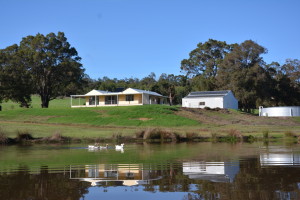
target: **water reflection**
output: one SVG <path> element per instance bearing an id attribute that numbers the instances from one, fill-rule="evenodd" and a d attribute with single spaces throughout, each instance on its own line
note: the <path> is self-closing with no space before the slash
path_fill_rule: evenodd
<path id="1" fill-rule="evenodd" d="M 109 182 L 117 185 L 131 186 L 136 185 L 143 184 L 147 184 L 151 181 L 160 179 L 162 178 L 159 174 L 157 170 L 145 169 L 142 164 L 127 164 L 129 165 L 124 164 L 120 165 L 116 164 L 99 164 L 97 165 L 74 166 L 70 166 L 70 179 L 76 179 L 80 181 L 83 181 L 91 183 L 91 186 L 104 185 L 108 185 Z"/>
<path id="2" fill-rule="evenodd" d="M 268 146 L 266 147 L 261 147 L 260 150 L 260 160 L 261 166 L 277 166 L 284 165 L 288 166 L 299 165 L 300 163 L 300 156 L 299 152 L 294 152 L 294 149 L 288 148 L 286 148 L 282 146 Z"/>
<path id="3" fill-rule="evenodd" d="M 102 152 L 106 151 L 107 152 L 112 150 L 112 146 L 111 148 L 105 148 L 107 149 L 103 148 L 105 149 L 101 148 L 87 148 L 88 150 L 88 152 L 101 152 L 102 150 Z M 120 148 L 121 149 L 113 149 L 117 152 L 124 153 L 124 149 Z"/>
<path id="4" fill-rule="evenodd" d="M 94 156 L 98 158 L 98 162 L 82 164 L 50 165 L 30 166 L 21 164 L 17 167 L 0 168 L 0 199 L 10 200 L 41 199 L 53 200 L 62 199 L 74 200 L 105 199 L 144 199 L 182 199 L 186 200 L 211 199 L 231 199 L 235 200 L 246 199 L 300 199 L 300 169 L 299 160 L 300 150 L 299 146 L 288 147 L 284 146 L 267 146 L 263 147 L 240 147 L 248 149 L 236 149 L 243 152 L 252 151 L 251 153 L 241 155 L 237 154 L 226 156 L 222 154 L 207 156 L 207 152 L 200 152 L 195 156 L 190 157 L 190 152 L 172 160 L 157 159 L 157 163 L 138 160 L 138 162 L 129 161 L 128 157 L 124 157 L 128 151 L 123 154 L 114 151 L 106 151 L 91 153 L 83 149 L 82 157 Z M 147 150 L 147 155 L 163 153 L 161 149 L 157 150 L 150 146 Z M 142 149 L 129 155 L 130 158 L 140 154 L 144 156 Z M 102 159 L 105 155 L 109 157 L 118 156 L 109 162 Z M 81 155 L 78 148 L 76 152 Z M 116 162 L 120 159 L 124 162 Z M 222 152 L 229 149 L 223 149 Z"/>
<path id="5" fill-rule="evenodd" d="M 203 161 L 201 162 L 184 162 L 183 165 L 183 174 L 186 175 L 191 179 L 208 180 L 214 182 L 233 182 L 234 179 L 236 175 L 239 171 L 239 163 L 237 162 L 207 162 Z"/>

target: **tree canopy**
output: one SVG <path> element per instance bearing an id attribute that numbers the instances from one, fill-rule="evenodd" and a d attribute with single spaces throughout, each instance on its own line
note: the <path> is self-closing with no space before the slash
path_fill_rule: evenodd
<path id="1" fill-rule="evenodd" d="M 18 103 L 23 107 L 29 107 L 31 100 L 31 95 L 33 91 L 32 88 L 32 84 L 31 75 L 28 69 L 28 65 L 24 62 L 23 63 L 22 55 L 19 51 L 18 45 L 13 45 L 1 50 L 0 51 L 0 102 L 3 100 L 9 100 L 9 99 Z"/>
<path id="2" fill-rule="evenodd" d="M 181 70 L 186 73 L 186 75 L 191 77 L 199 75 L 203 75 L 206 78 L 215 77 L 217 74 L 219 66 L 223 60 L 226 54 L 231 51 L 233 45 L 229 45 L 225 42 L 209 39 L 207 42 L 203 43 L 198 43 L 197 48 L 191 51 L 188 59 L 183 59 L 181 62 Z"/>
<path id="3" fill-rule="evenodd" d="M 78 55 L 76 49 L 69 44 L 63 32 L 58 32 L 58 34 L 50 33 L 46 35 L 40 34 L 25 37 L 21 40 L 20 45 L 13 45 L 1 51 L 1 61 L 2 70 L 1 83 L 3 83 L 6 90 L 15 89 L 17 95 L 12 95 L 12 92 L 7 92 L 7 98 L 23 103 L 24 101 L 28 103 L 31 94 L 39 94 L 42 102 L 41 106 L 46 109 L 49 105 L 49 101 L 59 96 L 67 93 L 71 90 L 75 91 L 82 86 L 84 71 L 80 62 L 81 59 Z M 18 83 L 14 87 L 10 87 L 10 82 Z M 22 90 L 27 94 L 21 94 Z"/>

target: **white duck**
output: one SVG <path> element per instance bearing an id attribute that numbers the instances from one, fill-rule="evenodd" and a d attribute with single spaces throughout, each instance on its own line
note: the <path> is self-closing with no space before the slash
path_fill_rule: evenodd
<path id="1" fill-rule="evenodd" d="M 104 145 L 106 146 L 99 146 L 100 149 L 108 149 L 108 144 Z"/>
<path id="2" fill-rule="evenodd" d="M 100 148 L 99 143 L 95 143 L 95 145 L 88 145 L 88 149 L 99 149 Z"/>
<path id="3" fill-rule="evenodd" d="M 122 145 L 115 145 L 115 149 L 117 150 L 121 149 L 119 150 L 123 149 L 124 145 L 124 143 L 120 144 Z"/>

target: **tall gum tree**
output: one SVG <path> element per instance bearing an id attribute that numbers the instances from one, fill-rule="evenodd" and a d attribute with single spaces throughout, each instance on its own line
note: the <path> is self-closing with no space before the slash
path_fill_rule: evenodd
<path id="1" fill-rule="evenodd" d="M 0 99 L 5 100 L 11 100 L 14 102 L 20 103 L 20 107 L 29 107 L 31 102 L 32 86 L 31 75 L 25 62 L 23 62 L 22 55 L 20 54 L 18 45 L 15 44 L 0 50 L 0 95 Z"/>
<path id="2" fill-rule="evenodd" d="M 247 40 L 242 43 L 234 45 L 232 52 L 228 53 L 221 64 L 217 77 L 217 82 L 219 89 L 228 89 L 232 90 L 239 101 L 240 108 L 244 109 L 249 112 L 252 109 L 256 108 L 258 103 L 259 104 L 264 101 L 264 99 L 269 97 L 263 96 L 268 91 L 267 84 L 265 84 L 268 79 L 268 75 L 265 69 L 265 63 L 261 55 L 266 53 L 267 51 L 265 48 L 256 43 L 251 40 Z"/>
<path id="3" fill-rule="evenodd" d="M 64 90 L 69 84 L 80 86 L 84 76 L 84 70 L 80 61 L 81 60 L 75 48 L 70 45 L 63 32 L 58 32 L 58 34 L 50 33 L 45 36 L 40 33 L 34 36 L 27 36 L 22 39 L 19 50 L 23 56 L 23 62 L 27 63 L 32 76 L 32 80 L 34 84 L 33 89 L 41 96 L 41 108 L 48 108 L 50 100 L 54 99 L 59 96 L 64 94 Z"/>
<path id="4" fill-rule="evenodd" d="M 201 43 L 201 42 L 197 44 L 197 48 L 191 51 L 188 59 L 183 59 L 181 62 L 181 70 L 186 73 L 186 75 L 190 77 L 202 75 L 203 77 L 208 78 L 215 77 L 217 74 L 219 66 L 226 54 L 230 52 L 232 48 L 232 46 L 227 44 L 226 42 L 219 41 L 211 39 L 204 43 Z"/>

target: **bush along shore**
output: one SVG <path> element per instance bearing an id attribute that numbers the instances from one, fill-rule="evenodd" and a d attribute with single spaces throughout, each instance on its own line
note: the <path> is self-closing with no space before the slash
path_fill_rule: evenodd
<path id="1" fill-rule="evenodd" d="M 88 137 L 83 138 L 65 137 L 58 133 L 54 133 L 52 136 L 35 138 L 27 131 L 18 131 L 16 137 L 14 138 L 7 137 L 3 130 L 0 128 L 0 144 L 3 145 L 37 143 L 71 143 L 100 142 L 119 142 L 117 143 L 125 142 L 129 143 L 138 142 L 227 142 L 231 143 L 242 142 L 248 142 L 250 143 L 258 141 L 263 141 L 267 142 L 271 141 L 275 141 L 282 138 L 278 137 L 270 137 L 268 131 L 263 131 L 261 136 L 246 135 L 242 135 L 238 130 L 233 129 L 228 131 L 227 135 L 219 135 L 216 133 L 212 133 L 211 136 L 201 136 L 200 134 L 194 133 L 179 134 L 162 128 L 146 128 L 148 129 L 141 130 L 137 132 L 131 136 L 122 136 L 122 134 L 115 133 L 109 138 L 92 137 L 88 138 Z M 283 138 L 293 142 L 300 143 L 300 136 L 298 136 L 292 132 L 289 131 L 284 133 Z"/>

